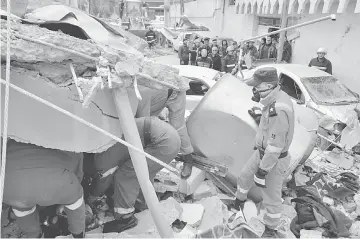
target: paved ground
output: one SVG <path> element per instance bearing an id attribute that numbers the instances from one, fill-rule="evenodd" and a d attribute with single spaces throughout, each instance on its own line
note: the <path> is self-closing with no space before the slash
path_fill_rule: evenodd
<path id="1" fill-rule="evenodd" d="M 156 57 L 155 56 L 154 60 L 160 63 L 171 65 L 179 65 L 179 59 L 176 52 L 174 52 L 170 55 L 168 55 Z"/>

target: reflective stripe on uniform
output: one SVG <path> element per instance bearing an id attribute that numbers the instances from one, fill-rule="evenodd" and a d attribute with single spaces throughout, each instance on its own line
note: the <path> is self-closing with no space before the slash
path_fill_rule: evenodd
<path id="1" fill-rule="evenodd" d="M 135 208 L 133 207 L 131 208 L 114 208 L 114 212 L 119 214 L 123 215 L 131 213 L 135 211 Z"/>
<path id="2" fill-rule="evenodd" d="M 235 64 L 230 64 L 232 65 L 227 65 L 227 67 L 235 67 Z"/>
<path id="3" fill-rule="evenodd" d="M 108 170 L 100 176 L 102 177 L 100 178 L 104 178 L 114 173 L 115 173 L 118 168 L 118 166 L 116 166 Z"/>
<path id="4" fill-rule="evenodd" d="M 281 153 L 282 149 L 283 148 L 276 147 L 271 145 L 267 145 L 266 150 L 268 152 L 277 153 Z"/>
<path id="5" fill-rule="evenodd" d="M 179 131 L 185 128 L 185 125 L 184 125 L 179 128 L 175 130 Z"/>
<path id="6" fill-rule="evenodd" d="M 246 190 L 242 188 L 238 185 L 237 187 L 237 191 L 239 191 L 239 192 L 244 194 L 248 193 L 249 190 Z"/>
<path id="7" fill-rule="evenodd" d="M 281 213 L 271 214 L 273 213 L 266 212 L 266 216 L 267 216 L 273 219 L 279 219 L 281 217 Z"/>
<path id="8" fill-rule="evenodd" d="M 83 203 L 84 201 L 83 197 L 82 197 L 79 199 L 74 203 L 69 205 L 65 205 L 65 207 L 71 210 L 75 210 L 80 207 Z"/>
<path id="9" fill-rule="evenodd" d="M 29 210 L 25 211 L 20 211 L 16 209 L 13 208 L 13 210 L 14 214 L 18 217 L 24 217 L 33 213 L 34 211 L 35 213 L 36 207 L 35 205 L 34 207 Z"/>
<path id="10" fill-rule="evenodd" d="M 265 179 L 262 179 L 258 178 L 255 174 L 254 176 L 254 180 L 257 184 L 264 185 L 265 185 Z"/>

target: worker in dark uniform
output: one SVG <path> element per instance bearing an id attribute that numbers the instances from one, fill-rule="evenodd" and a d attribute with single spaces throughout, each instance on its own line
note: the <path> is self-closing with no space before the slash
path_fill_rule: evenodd
<path id="1" fill-rule="evenodd" d="M 227 54 L 228 43 L 227 40 L 222 40 L 222 43 L 220 51 L 220 55 L 223 59 Z"/>
<path id="2" fill-rule="evenodd" d="M 183 45 L 180 46 L 178 51 L 178 55 L 180 60 L 180 65 L 188 65 L 190 60 L 191 56 L 190 50 L 188 46 L 188 39 L 184 39 L 183 41 Z"/>
<path id="3" fill-rule="evenodd" d="M 234 75 L 236 74 L 237 70 L 236 66 L 238 65 L 238 60 L 235 55 L 233 46 L 229 46 L 227 49 L 227 54 L 223 59 L 222 68 L 222 72 L 230 73 Z"/>
<path id="4" fill-rule="evenodd" d="M 16 223 L 27 237 L 32 238 L 40 238 L 43 234 L 40 225 L 39 215 L 37 206 L 64 205 L 65 212 L 68 220 L 68 228 L 74 238 L 83 238 L 85 235 L 85 205 L 83 197 L 83 190 L 81 183 L 83 176 L 83 154 L 44 148 L 33 144 L 19 143 L 9 138 L 7 145 L 7 158 L 4 188 L 3 202 L 11 206 L 16 218 Z"/>
<path id="5" fill-rule="evenodd" d="M 202 48 L 205 48 L 209 54 L 211 51 L 210 42 L 209 44 L 210 38 L 209 37 L 205 37 L 204 40 L 204 44 Z"/>
<path id="6" fill-rule="evenodd" d="M 98 175 L 94 178 L 93 189 L 89 197 L 88 202 L 91 206 L 95 205 L 101 200 L 104 193 L 112 184 L 114 188 L 114 220 L 105 223 L 103 229 L 103 233 L 115 232 L 119 233 L 134 227 L 138 224 L 138 219 L 134 216 L 135 210 L 134 206 L 140 192 L 140 186 L 129 153 L 128 148 L 122 144 L 117 143 L 104 152 L 95 155 L 94 165 Z M 180 140 L 178 132 L 169 124 L 155 117 L 142 117 L 135 120 L 144 149 L 144 151 L 166 163 L 170 163 L 178 153 L 180 149 Z M 153 180 L 157 172 L 161 170 L 162 166 L 148 159 L 149 174 L 150 180 Z"/>
<path id="7" fill-rule="evenodd" d="M 146 40 L 150 49 L 155 46 L 156 38 L 156 34 L 154 30 L 153 26 L 149 26 L 149 30 L 150 31 L 146 32 L 145 36 L 145 40 Z"/>
<path id="8" fill-rule="evenodd" d="M 251 157 L 244 166 L 241 171 L 238 178 L 235 207 L 244 209 L 244 205 L 247 198 L 247 194 L 254 182 L 262 191 L 263 204 L 265 208 L 265 214 L 263 219 L 265 224 L 265 230 L 261 238 L 275 238 L 279 236 L 275 229 L 280 223 L 282 208 L 282 189 L 286 173 L 289 167 L 291 159 L 288 151 L 293 139 L 295 119 L 293 105 L 289 96 L 280 89 L 278 76 L 275 68 L 271 67 L 267 67 L 256 70 L 252 79 L 245 83 L 253 87 L 254 96 L 253 101 L 260 102 L 263 106 L 259 128 L 255 141 L 255 151 Z"/>
<path id="9" fill-rule="evenodd" d="M 214 70 L 221 71 L 222 64 L 222 60 L 220 55 L 219 54 L 219 48 L 217 46 L 213 46 L 212 49 L 212 53 L 209 55 L 212 60 L 212 67 Z"/>
<path id="10" fill-rule="evenodd" d="M 325 58 L 325 56 L 327 53 L 326 49 L 322 47 L 318 49 L 317 53 L 318 57 L 316 58 L 311 59 L 311 60 L 309 63 L 309 67 L 314 67 L 320 70 L 322 70 L 330 74 L 332 74 L 332 64 L 329 60 Z"/>
<path id="11" fill-rule="evenodd" d="M 190 54 L 190 65 L 196 65 L 196 60 L 198 56 L 198 51 L 200 48 L 200 39 L 198 38 L 197 37 L 194 41 L 194 43 L 190 49 L 189 48 Z"/>
<path id="12" fill-rule="evenodd" d="M 196 66 L 199 66 L 208 68 L 212 68 L 212 65 L 213 63 L 211 59 L 208 55 L 207 49 L 206 48 L 202 48 L 204 49 L 201 49 L 201 56 L 197 58 L 196 62 Z"/>
<path id="13" fill-rule="evenodd" d="M 266 36 L 266 44 L 260 46 L 259 49 L 259 59 L 276 59 L 277 57 L 277 50 L 273 43 L 272 44 L 272 39 L 269 35 L 267 38 Z"/>
<path id="14" fill-rule="evenodd" d="M 215 45 L 215 47 L 219 47 L 218 44 L 218 40 L 219 39 L 215 38 L 213 40 L 212 38 L 211 50 Z"/>

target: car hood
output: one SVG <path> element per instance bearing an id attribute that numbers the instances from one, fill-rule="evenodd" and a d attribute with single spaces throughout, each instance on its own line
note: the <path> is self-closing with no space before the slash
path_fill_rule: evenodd
<path id="1" fill-rule="evenodd" d="M 355 107 L 358 105 L 356 104 L 349 104 L 347 105 L 318 105 L 318 110 L 325 114 L 334 118 L 338 120 L 343 123 L 347 122 L 346 121 L 346 117 L 348 114 L 349 110 L 352 110 L 356 108 L 360 109 L 359 107 Z"/>
<path id="2" fill-rule="evenodd" d="M 216 83 L 215 79 L 221 74 L 217 71 L 212 69 L 202 67 L 187 65 L 174 65 L 175 68 L 179 69 L 179 74 L 180 76 L 188 78 L 192 80 L 199 81 L 209 88 L 210 88 Z"/>

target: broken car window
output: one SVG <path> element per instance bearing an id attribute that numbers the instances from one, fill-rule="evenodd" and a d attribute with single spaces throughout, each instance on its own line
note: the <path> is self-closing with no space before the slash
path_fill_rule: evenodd
<path id="1" fill-rule="evenodd" d="M 320 104 L 333 104 L 354 103 L 359 102 L 359 98 L 344 85 L 337 79 L 332 76 L 322 76 L 320 77 L 314 77 L 302 78 L 301 80 L 309 93 L 310 97 L 316 102 Z"/>

